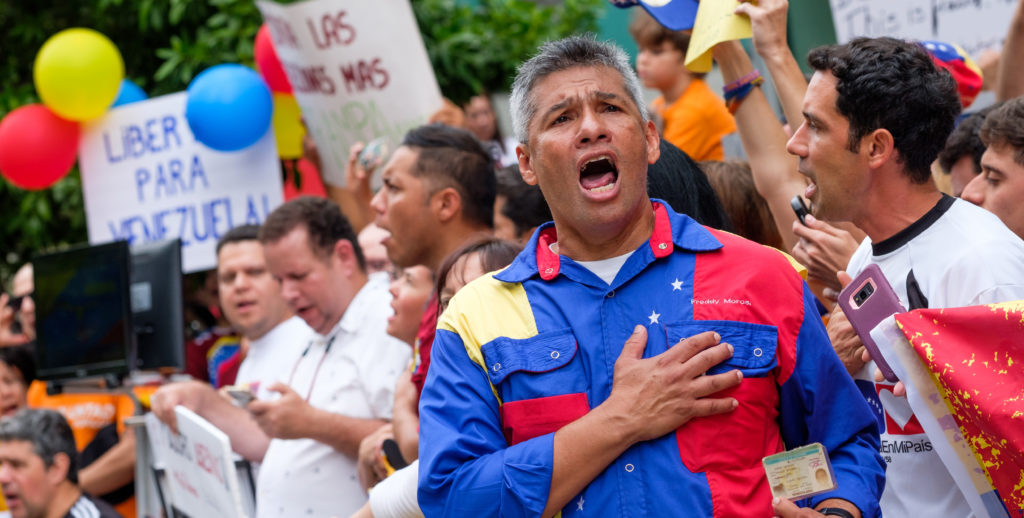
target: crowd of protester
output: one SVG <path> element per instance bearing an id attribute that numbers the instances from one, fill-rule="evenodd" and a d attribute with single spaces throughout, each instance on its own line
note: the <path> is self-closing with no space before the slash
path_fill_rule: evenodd
<path id="1" fill-rule="evenodd" d="M 982 78 L 931 44 L 887 38 L 859 39 L 810 51 L 808 80 L 786 42 L 787 0 L 743 2 L 736 11 L 753 22 L 753 47 L 767 67 L 762 76 L 738 41 L 720 43 L 712 50 L 725 90 L 719 94 L 683 65 L 690 34 L 668 30 L 639 8 L 629 29 L 639 48 L 635 71 L 620 48 L 582 36 L 549 43 L 520 68 L 511 96 L 512 135 L 502 135 L 488 93 L 445 106 L 430 123 L 409 131 L 384 162 L 361 161 L 362 142 L 351 147 L 345 185 L 325 185 L 321 196 L 297 196 L 274 210 L 261 225 L 238 226 L 219 238 L 216 270 L 194 278 L 186 370 L 191 379 L 131 391 L 50 394 L 36 376 L 32 265 L 19 269 L 0 298 L 0 485 L 12 516 L 134 516 L 135 437 L 125 418 L 149 411 L 176 430 L 175 407 L 183 405 L 228 434 L 233 451 L 256 466 L 256 516 L 529 516 L 533 515 L 756 516 L 972 516 L 966 500 L 933 450 L 895 454 L 886 445 L 899 440 L 929 441 L 922 431 L 877 421 L 864 396 L 886 390 L 901 396 L 901 385 L 882 381 L 857 332 L 836 303 L 841 289 L 870 263 L 880 266 L 906 309 L 954 307 L 1024 299 L 1024 70 L 1011 63 L 1024 47 L 1024 1 L 1018 5 L 1000 62 L 985 80 L 998 102 L 981 108 L 971 106 Z M 797 502 L 772 498 L 761 457 L 817 441 L 828 449 L 838 488 Z M 726 157 L 721 138 L 736 132 L 745 157 Z M 759 86 L 769 75 L 778 93 L 782 119 Z M 316 171 L 318 153 L 309 139 L 303 172 Z M 886 412 L 912 412 L 900 397 L 886 401 Z M 239 404 L 225 389 L 252 391 L 253 400 Z M 660 95 L 648 106 L 641 84 Z"/>

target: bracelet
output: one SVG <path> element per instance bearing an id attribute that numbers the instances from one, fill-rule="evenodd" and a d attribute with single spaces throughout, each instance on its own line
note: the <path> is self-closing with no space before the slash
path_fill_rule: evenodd
<path id="1" fill-rule="evenodd" d="M 829 508 L 823 508 L 816 510 L 820 513 L 827 516 L 837 516 L 843 518 L 854 518 L 853 514 L 846 510 L 841 508 L 827 507 Z"/>
<path id="2" fill-rule="evenodd" d="M 754 81 L 756 78 L 761 77 L 759 70 L 755 68 L 752 71 L 738 79 L 728 84 L 723 87 L 724 93 L 727 94 L 731 91 L 736 89 L 745 84 Z"/>
<path id="3" fill-rule="evenodd" d="M 732 90 L 725 92 L 725 99 L 727 108 L 731 114 L 735 114 L 738 109 L 741 102 L 752 91 L 754 87 L 759 87 L 765 79 L 758 74 L 754 79 Z"/>

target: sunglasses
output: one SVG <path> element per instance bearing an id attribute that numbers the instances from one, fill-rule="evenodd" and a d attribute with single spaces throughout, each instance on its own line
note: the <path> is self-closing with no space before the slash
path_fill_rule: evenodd
<path id="1" fill-rule="evenodd" d="M 14 296 L 10 297 L 7 303 L 8 306 L 15 310 L 17 310 L 21 308 L 23 300 L 27 297 L 30 298 L 34 295 L 34 291 L 23 295 L 15 297 Z"/>

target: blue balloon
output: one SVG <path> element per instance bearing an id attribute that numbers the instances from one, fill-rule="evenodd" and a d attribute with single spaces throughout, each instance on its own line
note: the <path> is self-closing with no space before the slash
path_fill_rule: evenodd
<path id="1" fill-rule="evenodd" d="M 137 85 L 126 78 L 122 80 L 118 95 L 111 107 L 115 107 L 139 101 L 146 100 L 148 97 L 146 93 Z"/>
<path id="2" fill-rule="evenodd" d="M 239 64 L 222 64 L 210 68 L 202 72 L 192 81 L 187 90 L 186 119 L 193 133 L 198 141 L 215 150 L 222 151 L 236 151 L 254 144 L 265 134 L 271 125 L 273 105 L 271 92 L 257 72 Z"/>

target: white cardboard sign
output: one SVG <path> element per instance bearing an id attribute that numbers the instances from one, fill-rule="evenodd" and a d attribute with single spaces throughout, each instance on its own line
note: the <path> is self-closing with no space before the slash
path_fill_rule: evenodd
<path id="1" fill-rule="evenodd" d="M 860 36 L 872 37 L 889 36 L 905 39 L 932 40 L 958 44 L 975 59 L 986 49 L 1000 49 L 1018 0 L 897 0 L 830 0 L 838 42 L 843 43 Z"/>
<path id="2" fill-rule="evenodd" d="M 236 152 L 215 151 L 196 141 L 185 119 L 186 93 L 182 92 L 134 103 L 111 110 L 105 117 L 84 125 L 79 150 L 79 159 L 90 244 L 97 244 L 120 240 L 147 242 L 179 237 L 182 242 L 183 269 L 186 273 L 213 268 L 216 264 L 215 247 L 218 238 L 235 226 L 248 223 L 258 224 L 283 201 L 281 174 L 273 133 L 270 129 L 256 144 Z"/>
<path id="3" fill-rule="evenodd" d="M 146 414 L 147 431 L 157 460 L 165 469 L 170 501 L 177 508 L 189 516 L 202 517 L 246 518 L 242 508 L 242 500 L 228 436 L 200 416 L 179 405 L 175 409 L 179 434 L 175 434 L 152 414 Z"/>
<path id="4" fill-rule="evenodd" d="M 357 141 L 368 142 L 378 137 L 386 137 L 394 144 L 398 144 L 407 131 L 426 122 L 430 115 L 442 107 L 442 97 L 418 29 L 409 0 L 381 0 L 354 2 L 338 0 L 315 0 L 285 5 L 263 0 L 256 2 L 268 26 L 278 56 L 288 77 L 307 126 L 317 145 L 325 178 L 333 184 L 344 185 L 349 148 Z"/>

